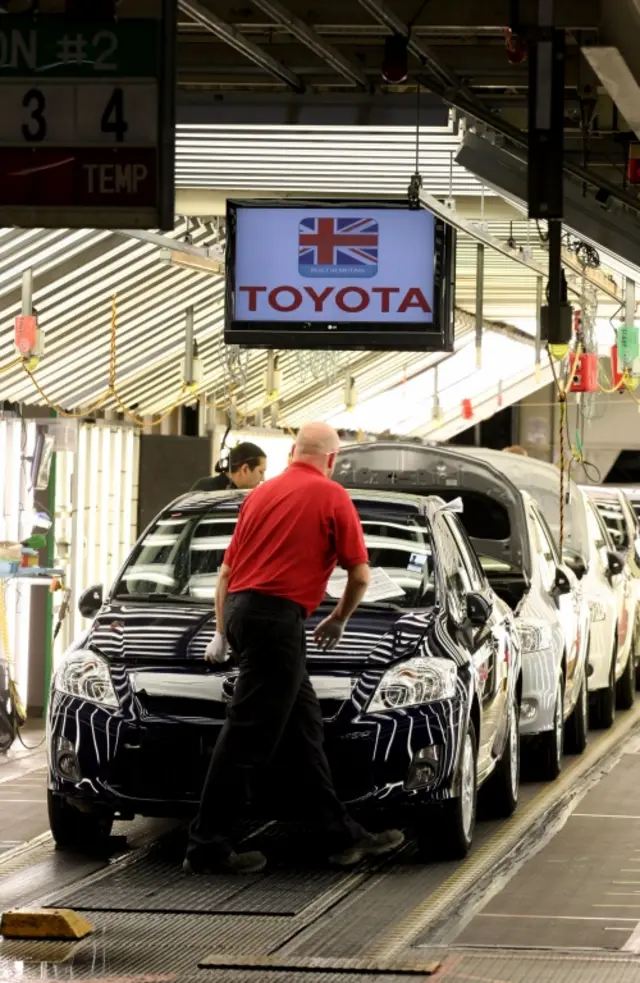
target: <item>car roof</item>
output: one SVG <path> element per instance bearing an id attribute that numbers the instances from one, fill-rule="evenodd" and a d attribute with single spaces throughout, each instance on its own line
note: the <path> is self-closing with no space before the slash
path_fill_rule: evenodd
<path id="1" fill-rule="evenodd" d="M 484 460 L 503 472 L 519 489 L 528 491 L 541 508 L 554 536 L 559 537 L 559 504 L 560 470 L 556 465 L 532 457 L 484 448 L 469 447 L 464 449 L 471 457 Z M 585 554 L 588 541 L 588 532 L 584 500 L 579 487 L 574 480 L 565 475 L 565 486 L 571 490 L 571 499 L 565 508 L 564 519 L 564 531 L 567 544 Z"/>
<path id="2" fill-rule="evenodd" d="M 163 514 L 176 508 L 192 511 L 196 511 L 207 506 L 214 507 L 218 505 L 222 508 L 226 506 L 237 506 L 249 494 L 251 490 L 229 489 L 221 491 L 201 491 L 189 492 L 175 500 L 163 510 Z M 349 496 L 353 499 L 412 505 L 418 510 L 424 509 L 430 519 L 434 512 L 446 504 L 439 496 L 422 496 L 406 492 L 384 491 L 371 489 L 347 489 Z"/>

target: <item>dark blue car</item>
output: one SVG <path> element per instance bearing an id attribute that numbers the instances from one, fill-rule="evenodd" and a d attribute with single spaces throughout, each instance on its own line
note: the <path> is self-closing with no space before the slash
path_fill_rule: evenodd
<path id="1" fill-rule="evenodd" d="M 432 840 L 437 826 L 443 855 L 463 855 L 471 846 L 479 787 L 489 784 L 494 811 L 508 816 L 518 803 L 520 655 L 511 612 L 490 588 L 454 509 L 441 500 L 391 492 L 351 492 L 363 524 L 373 572 L 372 585 L 338 648 L 328 654 L 318 651 L 312 640 L 313 628 L 343 590 L 340 570 L 333 575 L 325 602 L 307 624 L 308 666 L 325 718 L 326 746 L 338 792 L 355 810 L 387 809 L 410 814 L 412 827 Z M 83 615 L 94 618 L 86 634 L 68 650 L 53 679 L 48 724 L 50 825 L 59 847 L 92 844 L 109 833 L 114 817 L 190 815 L 195 810 L 211 750 L 223 724 L 236 673 L 233 662 L 211 667 L 202 656 L 215 628 L 212 611 L 217 572 L 232 534 L 244 492 L 192 493 L 171 504 L 141 537 L 105 600 L 101 586 L 88 589 L 79 601 Z M 303 818 L 304 765 L 285 741 L 251 807 L 259 818 Z"/>

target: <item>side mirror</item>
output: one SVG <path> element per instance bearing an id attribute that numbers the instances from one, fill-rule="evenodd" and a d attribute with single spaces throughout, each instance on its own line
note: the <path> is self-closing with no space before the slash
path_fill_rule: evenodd
<path id="1" fill-rule="evenodd" d="M 611 551 L 607 551 L 607 566 L 608 572 L 611 577 L 619 575 L 624 571 L 624 560 L 618 553 Z"/>
<path id="2" fill-rule="evenodd" d="M 570 580 L 565 571 L 560 568 L 557 568 L 554 583 L 553 592 L 557 597 L 571 593 L 572 587 Z"/>
<path id="3" fill-rule="evenodd" d="M 78 608 L 82 617 L 87 619 L 95 617 L 102 606 L 103 602 L 103 585 L 96 585 L 85 590 L 81 595 L 78 601 Z"/>
<path id="4" fill-rule="evenodd" d="M 492 601 L 487 598 L 483 593 L 477 592 L 470 592 L 467 596 L 467 616 L 470 623 L 474 627 L 484 627 L 490 619 L 493 607 Z"/>
<path id="5" fill-rule="evenodd" d="M 586 573 L 587 569 L 587 564 L 584 558 L 575 550 L 565 547 L 562 551 L 562 561 L 575 575 L 578 579 L 582 579 Z"/>

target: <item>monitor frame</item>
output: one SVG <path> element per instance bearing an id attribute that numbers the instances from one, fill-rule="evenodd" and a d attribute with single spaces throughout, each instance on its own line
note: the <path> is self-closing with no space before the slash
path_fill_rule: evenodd
<path id="1" fill-rule="evenodd" d="M 236 220 L 239 209 L 256 208 L 311 208 L 315 210 L 358 209 L 428 210 L 412 206 L 408 200 L 370 199 L 331 200 L 326 199 L 228 199 L 227 204 L 225 273 L 226 271 L 224 338 L 226 343 L 241 347 L 269 350 L 309 350 L 450 352 L 454 351 L 455 279 L 456 231 L 438 216 L 434 216 L 434 297 L 432 322 L 405 322 L 399 328 L 391 322 L 306 321 L 239 321 L 235 319 L 235 292 Z"/>

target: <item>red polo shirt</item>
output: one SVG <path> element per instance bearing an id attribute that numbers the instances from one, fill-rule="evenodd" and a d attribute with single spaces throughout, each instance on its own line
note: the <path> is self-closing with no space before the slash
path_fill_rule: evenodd
<path id="1" fill-rule="evenodd" d="M 291 600 L 299 604 L 310 614 L 318 607 L 324 597 L 329 578 L 337 563 L 346 570 L 369 561 L 361 524 L 356 508 L 346 490 L 309 464 L 294 461 L 283 474 L 266 482 L 252 491 L 243 504 L 232 540 L 223 559 L 230 568 L 229 593 L 236 593 L 250 590 Z"/>

